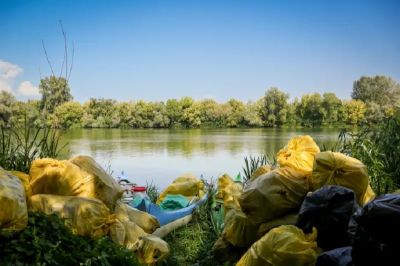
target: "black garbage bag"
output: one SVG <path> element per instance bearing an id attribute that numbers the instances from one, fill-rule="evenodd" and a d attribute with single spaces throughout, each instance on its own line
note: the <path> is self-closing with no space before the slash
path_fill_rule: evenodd
<path id="1" fill-rule="evenodd" d="M 319 255 L 316 262 L 315 266 L 353 266 L 351 251 L 352 253 L 352 247 L 348 246 L 349 247 L 345 247 L 339 248 L 325 252 Z"/>
<path id="2" fill-rule="evenodd" d="M 380 196 L 363 207 L 360 213 L 356 214 L 355 215 L 354 219 L 357 224 L 352 253 L 353 261 L 354 265 L 358 266 L 373 265 L 399 265 L 400 261 L 399 257 L 400 253 L 400 195 L 396 194 L 390 194 L 386 195 Z"/>
<path id="3" fill-rule="evenodd" d="M 349 238 L 347 232 L 349 221 L 357 205 L 353 191 L 347 188 L 339 186 L 329 185 L 330 186 L 325 186 L 306 196 L 300 208 L 298 220 L 296 225 L 307 233 L 311 232 L 313 227 L 317 227 L 318 235 L 317 240 L 318 246 L 324 250 L 329 250 L 350 245 L 349 244 Z"/>

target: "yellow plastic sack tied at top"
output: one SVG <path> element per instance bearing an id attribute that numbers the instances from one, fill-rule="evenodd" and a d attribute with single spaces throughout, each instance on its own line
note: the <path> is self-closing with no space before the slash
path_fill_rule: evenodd
<path id="1" fill-rule="evenodd" d="M 223 238 L 236 247 L 249 247 L 253 243 L 259 238 L 257 233 L 258 229 L 258 225 L 253 223 L 244 213 L 237 209 L 229 210 L 225 217 L 225 222 L 224 229 L 222 234 Z"/>
<path id="2" fill-rule="evenodd" d="M 242 194 L 239 198 L 239 203 L 243 212 L 255 223 L 262 223 L 270 221 L 290 213 L 298 208 L 301 204 L 307 192 L 310 191 L 309 177 L 300 172 L 287 167 L 276 169 L 259 177 L 250 183 L 244 190 Z"/>
<path id="3" fill-rule="evenodd" d="M 110 234 L 111 238 L 114 242 L 124 246 L 128 249 L 136 253 L 137 257 L 141 263 L 154 264 L 158 261 L 164 258 L 169 252 L 169 246 L 165 241 L 158 237 L 147 234 L 143 229 L 133 222 L 126 220 L 120 221 L 118 218 L 115 223 L 111 225 L 110 230 Z"/>
<path id="4" fill-rule="evenodd" d="M 239 204 L 238 199 L 242 192 L 242 185 L 234 182 L 230 176 L 226 174 L 224 174 L 218 178 L 218 190 L 216 196 L 216 198 L 222 200 L 224 203 L 224 205 L 225 215 L 229 209 L 240 209 L 240 205 Z"/>
<path id="5" fill-rule="evenodd" d="M 281 168 L 282 167 L 289 167 L 305 174 L 311 174 L 313 167 L 314 155 L 320 152 L 319 147 L 311 137 L 307 135 L 304 136 L 297 136 L 292 138 L 286 146 L 277 153 L 277 160 Z"/>
<path id="6" fill-rule="evenodd" d="M 154 265 L 159 261 L 165 258 L 170 252 L 168 243 L 158 237 L 151 235 L 147 235 L 140 238 L 139 243 L 139 247 L 136 253 L 140 263 Z"/>
<path id="7" fill-rule="evenodd" d="M 339 185 L 353 190 L 355 194 L 359 204 L 363 205 L 365 201 L 369 201 L 374 195 L 372 188 L 368 189 L 369 183 L 367 168 L 362 162 L 356 159 L 337 152 L 322 152 L 316 155 L 312 176 L 311 181 L 312 179 L 313 191 L 325 185 Z"/>
<path id="8" fill-rule="evenodd" d="M 255 170 L 252 174 L 250 178 L 250 181 L 252 181 L 259 177 L 260 176 L 264 174 L 268 173 L 273 170 L 272 169 L 271 166 L 266 165 L 262 166 L 261 166 Z"/>
<path id="9" fill-rule="evenodd" d="M 284 225 L 273 229 L 251 246 L 249 250 L 245 253 L 236 265 L 237 266 L 311 266 L 315 265 L 316 260 L 320 252 L 316 242 L 317 232 L 314 227 L 312 234 L 304 234 L 302 230 L 292 225 Z"/>
<path id="10" fill-rule="evenodd" d="M 295 225 L 297 222 L 298 216 L 297 212 L 293 212 L 295 213 L 288 214 L 268 222 L 264 223 L 259 226 L 257 234 L 258 234 L 259 237 L 265 236 L 264 235 L 274 228 L 284 225 Z"/>
<path id="11" fill-rule="evenodd" d="M 168 194 L 180 194 L 187 197 L 192 198 L 195 196 L 202 197 L 204 194 L 204 185 L 202 181 L 194 176 L 190 174 L 186 174 L 182 176 L 175 179 L 172 184 L 169 185 L 160 195 L 157 201 L 157 204 L 160 204 Z"/>
<path id="12" fill-rule="evenodd" d="M 122 195 L 122 190 L 113 178 L 106 173 L 92 158 L 85 156 L 78 156 L 69 161 L 63 160 L 57 160 L 48 158 L 35 160 L 32 164 L 30 169 L 31 185 L 33 194 L 48 194 L 70 196 L 77 196 L 91 198 L 96 198 L 102 201 L 108 207 L 113 210 L 116 202 Z"/>
<path id="13" fill-rule="evenodd" d="M 115 218 L 111 216 L 109 210 L 106 205 L 99 200 L 95 199 L 72 196 L 64 196 L 37 194 L 39 195 L 34 195 L 29 198 L 29 208 L 33 211 L 39 211 L 48 214 L 56 214 L 64 220 L 66 226 L 69 227 L 74 234 L 96 238 L 108 233 L 109 227 L 111 224 L 115 223 Z"/>
<path id="14" fill-rule="evenodd" d="M 18 171 L 10 171 L 11 174 L 17 177 L 18 177 L 22 184 L 24 188 L 25 192 L 26 198 L 29 198 L 32 194 L 32 190 L 30 184 L 30 177 L 28 174 Z"/>
<path id="15" fill-rule="evenodd" d="M 161 227 L 160 226 L 159 222 L 156 217 L 147 213 L 134 208 L 120 201 L 117 201 L 115 210 L 114 214 L 116 214 L 116 217 L 121 221 L 130 221 L 135 223 L 140 227 L 147 233 L 152 234 L 157 228 Z"/>
<path id="16" fill-rule="evenodd" d="M 4 170 L 0 166 L 0 232 L 12 232 L 19 231 L 25 228 L 27 224 L 28 220 L 26 197 L 25 195 L 24 188 L 20 180 L 15 176 Z"/>

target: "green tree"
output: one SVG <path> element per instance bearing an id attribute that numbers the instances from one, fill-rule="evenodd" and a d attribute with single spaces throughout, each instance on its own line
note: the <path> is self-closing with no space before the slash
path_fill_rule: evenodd
<path id="1" fill-rule="evenodd" d="M 297 108 L 297 112 L 301 120 L 301 125 L 308 127 L 320 126 L 326 113 L 323 107 L 323 101 L 321 95 L 318 93 L 311 94 L 307 94 L 303 95 Z"/>
<path id="2" fill-rule="evenodd" d="M 54 117 L 54 125 L 57 127 L 65 128 L 65 129 L 73 127 L 80 127 L 82 122 L 82 118 L 84 113 L 84 110 L 82 106 L 79 102 L 65 102 L 55 108 Z"/>
<path id="3" fill-rule="evenodd" d="M 244 121 L 245 125 L 252 127 L 261 127 L 263 124 L 262 115 L 261 115 L 263 107 L 263 100 L 261 99 L 255 102 L 253 102 L 249 101 L 246 106 L 244 114 Z"/>
<path id="4" fill-rule="evenodd" d="M 351 100 L 344 102 L 344 104 L 345 116 L 344 116 L 346 124 L 355 125 L 360 124 L 364 121 L 366 110 L 367 110 L 366 105 L 363 101 L 359 100 Z"/>
<path id="5" fill-rule="evenodd" d="M 190 107 L 186 108 L 184 108 L 182 118 L 182 123 L 185 127 L 189 128 L 193 128 L 200 127 L 202 123 L 201 116 L 202 118 L 201 108 L 200 104 L 198 102 L 194 102 Z"/>
<path id="6" fill-rule="evenodd" d="M 343 112 L 342 107 L 343 109 L 342 102 L 334 93 L 325 93 L 324 92 L 323 97 L 322 105 L 325 111 L 324 123 L 327 124 L 333 124 L 338 122 L 340 116 Z"/>
<path id="7" fill-rule="evenodd" d="M 399 104 L 400 100 L 400 84 L 395 81 L 389 77 L 383 76 L 367 77 L 363 76 L 358 80 L 354 82 L 353 86 L 352 99 L 360 100 L 368 104 L 368 103 L 372 102 L 377 104 L 382 107 L 391 106 L 395 106 Z"/>
<path id="8" fill-rule="evenodd" d="M 16 101 L 15 97 L 10 93 L 6 91 L 1 91 L 0 94 L 0 126 L 10 126 L 11 119 L 13 114 L 13 106 L 15 105 Z"/>
<path id="9" fill-rule="evenodd" d="M 228 102 L 223 105 L 224 112 L 226 113 L 226 125 L 229 127 L 237 127 L 241 126 L 244 122 L 244 114 L 246 106 L 241 101 L 234 99 L 230 99 Z"/>
<path id="10" fill-rule="evenodd" d="M 117 101 L 110 99 L 105 99 L 101 98 L 99 99 L 91 98 L 84 106 L 84 115 L 82 121 L 84 127 L 95 128 L 102 128 L 100 127 L 110 128 L 119 127 L 119 117 L 115 106 Z"/>
<path id="11" fill-rule="evenodd" d="M 167 115 L 170 121 L 170 125 L 173 127 L 178 127 L 180 126 L 180 122 L 182 117 L 182 113 L 183 107 L 181 104 L 181 102 L 175 99 L 168 99 L 166 103 L 166 109 Z"/>
<path id="12" fill-rule="evenodd" d="M 70 92 L 70 88 L 66 79 L 62 77 L 51 76 L 40 80 L 39 91 L 42 95 L 41 102 L 41 109 L 45 116 L 50 113 L 53 113 L 56 107 L 64 103 L 72 100 L 73 98 Z"/>
<path id="13" fill-rule="evenodd" d="M 289 94 L 282 92 L 278 88 L 272 87 L 266 93 L 263 99 L 264 103 L 262 114 L 263 119 L 268 127 L 282 126 L 286 122 L 288 109 L 288 104 L 287 100 L 289 99 Z"/>

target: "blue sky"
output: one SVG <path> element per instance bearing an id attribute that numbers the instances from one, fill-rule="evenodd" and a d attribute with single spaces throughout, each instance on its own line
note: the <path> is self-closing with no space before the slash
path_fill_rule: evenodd
<path id="1" fill-rule="evenodd" d="M 292 98 L 306 93 L 331 91 L 343 98 L 350 98 L 353 81 L 364 75 L 388 75 L 400 82 L 400 1 L 379 0 L 341 1 L 266 1 L 73 1 L 44 0 L 38 1 L 0 0 L 0 89 L 12 91 L 20 100 L 37 97 L 37 88 L 40 78 L 51 74 L 42 49 L 43 39 L 56 72 L 60 70 L 63 54 L 63 41 L 58 22 L 61 19 L 69 39 L 75 43 L 75 55 L 70 87 L 76 100 L 83 102 L 92 97 L 113 98 L 119 100 L 161 100 L 191 96 L 197 99 L 208 98 L 224 101 L 230 98 L 245 100 L 255 100 L 262 96 L 269 87 L 275 86 L 289 93 Z"/>

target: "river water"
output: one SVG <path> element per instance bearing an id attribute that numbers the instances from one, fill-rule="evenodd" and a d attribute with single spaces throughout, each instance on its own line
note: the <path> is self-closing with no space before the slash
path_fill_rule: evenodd
<path id="1" fill-rule="evenodd" d="M 131 181 L 141 185 L 152 182 L 160 189 L 164 188 L 175 178 L 184 173 L 192 173 L 199 177 L 202 176 L 207 179 L 216 178 L 225 172 L 235 177 L 242 170 L 245 155 L 274 154 L 288 142 L 292 136 L 307 134 L 313 137 L 319 145 L 333 146 L 336 141 L 339 133 L 338 129 L 181 129 L 177 130 L 173 129 L 73 129 L 66 133 L 63 138 L 69 143 L 63 152 L 63 157 L 69 157 L 82 154 L 91 156 L 104 167 L 111 171 L 113 176 L 118 176 L 122 170 Z"/>

